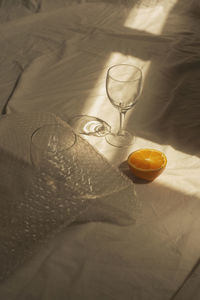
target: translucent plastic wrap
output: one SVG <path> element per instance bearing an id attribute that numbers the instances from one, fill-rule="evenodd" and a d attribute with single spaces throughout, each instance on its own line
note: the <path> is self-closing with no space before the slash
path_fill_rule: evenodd
<path id="1" fill-rule="evenodd" d="M 74 145 L 59 156 L 52 158 L 51 163 L 40 168 L 35 168 L 30 162 L 30 139 L 33 129 L 44 124 L 57 123 L 63 123 L 52 114 L 18 114 L 5 117 L 1 121 L 1 151 L 0 190 L 1 194 L 0 203 L 0 280 L 4 279 L 24 261 L 32 255 L 40 246 L 66 226 L 74 222 L 102 221 L 113 222 L 123 225 L 136 221 L 137 201 L 135 196 L 133 184 L 116 169 L 111 166 L 97 151 L 83 139 L 77 136 Z"/>

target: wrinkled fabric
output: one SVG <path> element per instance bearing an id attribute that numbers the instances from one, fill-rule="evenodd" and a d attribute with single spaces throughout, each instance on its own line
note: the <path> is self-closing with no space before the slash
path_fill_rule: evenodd
<path id="1" fill-rule="evenodd" d="M 200 104 L 199 100 L 200 28 L 199 24 L 200 6 L 198 0 L 188 1 L 139 0 L 135 1 L 67 1 L 41 1 L 39 9 L 35 10 L 27 2 L 16 18 L 3 13 L 0 31 L 1 56 L 0 61 L 0 107 L 2 114 L 12 117 L 15 113 L 52 112 L 68 122 L 74 115 L 84 114 L 97 117 L 107 122 L 113 130 L 117 130 L 119 123 L 118 111 L 111 104 L 106 96 L 105 79 L 107 70 L 111 65 L 119 63 L 128 63 L 136 65 L 142 69 L 143 77 L 142 93 L 136 106 L 126 113 L 125 127 L 136 134 L 135 143 L 130 147 L 118 149 L 107 144 L 104 138 L 85 137 L 93 146 L 134 183 L 137 197 L 140 201 L 142 211 L 134 224 L 123 226 L 113 223 L 92 220 L 86 223 L 84 218 L 67 228 L 50 242 L 26 264 L 20 268 L 0 286 L 0 298 L 11 300 L 35 299 L 110 300 L 132 299 L 151 300 L 184 299 L 199 299 L 198 276 L 193 288 L 179 292 L 199 259 L 200 248 L 199 231 L 200 222 L 199 189 L 200 161 Z M 164 152 L 168 160 L 166 170 L 154 182 L 146 184 L 134 178 L 130 172 L 126 161 L 129 153 L 140 148 L 155 148 Z"/>

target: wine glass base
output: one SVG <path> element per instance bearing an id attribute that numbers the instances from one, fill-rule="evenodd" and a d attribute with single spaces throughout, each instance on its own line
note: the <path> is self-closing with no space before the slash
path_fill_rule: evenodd
<path id="1" fill-rule="evenodd" d="M 110 125 L 108 124 L 104 121 L 98 118 L 92 116 L 84 115 L 77 115 L 70 119 L 68 123 L 73 127 L 76 133 L 85 135 L 92 136 L 103 137 L 109 133 L 110 133 L 111 129 Z"/>
<path id="2" fill-rule="evenodd" d="M 107 134 L 105 138 L 108 143 L 113 146 L 118 147 L 127 147 L 132 145 L 133 144 L 134 144 L 135 139 L 134 135 L 133 135 L 127 131 L 123 130 L 121 134 L 115 134 L 113 133 Z"/>

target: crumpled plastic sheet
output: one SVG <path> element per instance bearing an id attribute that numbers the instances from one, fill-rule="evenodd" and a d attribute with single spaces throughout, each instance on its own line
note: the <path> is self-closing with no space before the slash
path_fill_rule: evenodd
<path id="1" fill-rule="evenodd" d="M 34 254 L 43 245 L 51 238 L 61 231 L 61 229 L 74 222 L 103 221 L 116 223 L 123 225 L 135 222 L 139 207 L 132 182 L 114 168 L 90 145 L 83 139 L 77 135 L 76 143 L 69 149 L 62 153 L 62 155 L 54 156 L 39 170 L 8 151 L 1 149 L 0 190 L 1 195 L 0 202 L 0 280 L 7 278 L 14 270 Z M 11 144 L 15 143 L 17 148 L 20 144 L 20 139 L 31 138 L 26 136 L 28 132 L 26 123 L 29 119 L 28 115 L 19 122 L 21 131 L 18 137 L 14 131 L 15 138 L 10 131 L 7 138 Z M 26 130 L 22 131 L 23 125 Z"/>

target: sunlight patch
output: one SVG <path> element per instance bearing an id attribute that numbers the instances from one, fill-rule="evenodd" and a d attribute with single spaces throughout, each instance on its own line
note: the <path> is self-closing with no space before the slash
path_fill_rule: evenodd
<path id="1" fill-rule="evenodd" d="M 131 56 L 124 55 L 118 52 L 114 52 L 110 54 L 110 55 L 107 61 L 101 71 L 95 86 L 84 106 L 82 111 L 87 111 L 88 115 L 95 116 L 100 118 L 104 118 L 105 122 L 113 122 L 118 114 L 117 110 L 111 105 L 106 94 L 106 76 L 108 68 L 116 64 L 129 64 L 134 65 L 141 68 L 142 72 L 143 80 L 142 85 L 143 85 L 152 61 L 145 61 L 135 57 Z M 108 117 L 108 112 L 111 113 Z M 126 121 L 128 121 L 128 117 L 127 119 Z"/>
<path id="2" fill-rule="evenodd" d="M 175 1 L 172 3 L 168 3 L 167 7 L 160 4 L 154 7 L 134 7 L 131 11 L 126 20 L 124 24 L 124 26 L 132 29 L 136 29 L 139 31 L 145 31 L 146 33 L 150 33 L 156 35 L 162 34 L 161 33 L 166 23 L 170 10 L 172 9 L 176 2 Z"/>

